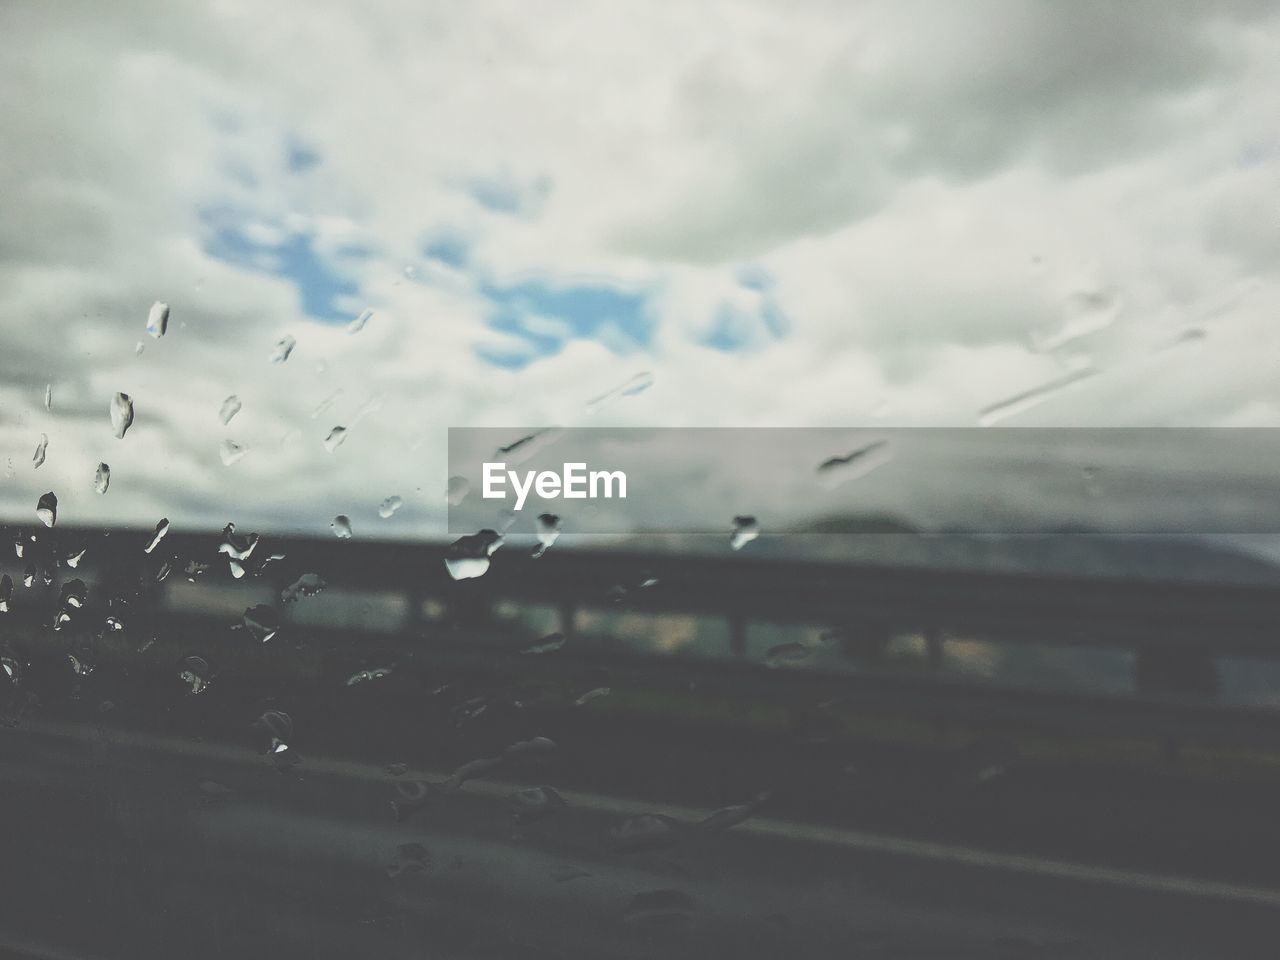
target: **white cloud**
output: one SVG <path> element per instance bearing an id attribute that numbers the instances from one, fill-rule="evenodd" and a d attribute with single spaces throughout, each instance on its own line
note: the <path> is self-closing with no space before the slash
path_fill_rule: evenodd
<path id="1" fill-rule="evenodd" d="M 442 511 L 447 426 L 581 423 L 584 403 L 642 369 L 654 370 L 656 386 L 603 412 L 591 422 L 684 425 L 972 424 L 978 408 L 1055 377 L 1055 361 L 1029 349 L 1030 331 L 1054 323 L 1077 294 L 1111 290 L 1124 304 L 1115 325 L 1081 341 L 1104 374 L 1024 418 L 1049 423 L 1260 423 L 1279 405 L 1269 344 L 1279 304 L 1275 90 L 1280 88 L 1280 17 L 1275 3 L 888 4 L 652 3 L 622 13 L 615 4 L 289 3 L 224 0 L 201 7 L 138 4 L 8 5 L 0 14 L 0 117 L 7 143 L 0 161 L 0 453 L 15 460 L 15 477 L 0 484 L 0 510 L 28 522 L 40 492 L 58 488 L 64 523 L 150 522 L 167 513 L 178 527 L 237 521 L 324 533 L 334 513 L 370 514 L 393 492 L 407 501 L 385 531 L 428 532 Z M 483 277 L 503 283 L 541 275 L 655 285 L 659 322 L 648 350 L 627 353 L 627 334 L 610 326 L 518 371 L 495 368 L 476 349 L 521 355 L 529 341 L 487 328 Z M 279 241 L 300 237 L 360 292 L 333 296 L 336 314 L 376 313 L 358 336 L 306 317 L 295 283 L 263 271 L 280 265 Z M 728 354 L 703 345 L 722 304 L 735 302 L 749 321 L 761 298 L 736 279 L 745 264 L 765 272 L 788 327 L 779 339 L 748 328 L 749 350 Z M 236 266 L 208 254 L 209 211 L 222 211 L 260 251 Z M 540 199 L 517 216 L 486 208 L 465 185 L 495 179 Z M 461 270 L 423 261 L 422 240 L 443 231 L 465 240 L 470 264 Z M 116 389 L 135 396 L 139 419 L 126 441 L 111 439 L 105 405 Z M 377 393 L 387 398 L 332 455 L 319 441 Z M 133 356 L 152 300 L 172 304 L 170 334 Z M 242 462 L 223 468 L 216 447 L 228 435 L 251 450 Z M 299 340 L 288 364 L 269 365 L 270 346 L 286 332 Z M 236 391 L 245 408 L 228 429 L 217 423 L 218 403 Z M 90 483 L 98 459 L 112 463 L 112 491 L 98 498 Z M 288 169 L 290 144 L 313 150 L 321 162 L 303 172 Z M 33 473 L 29 453 L 41 430 L 51 436 L 48 464 Z M 1187 327 L 1204 327 L 1206 339 L 1158 351 Z M 310 411 L 340 386 L 343 398 L 315 421 Z M 564 334 L 563 318 L 538 318 L 540 331 Z M 45 414 L 39 397 L 52 379 L 55 411 Z"/>

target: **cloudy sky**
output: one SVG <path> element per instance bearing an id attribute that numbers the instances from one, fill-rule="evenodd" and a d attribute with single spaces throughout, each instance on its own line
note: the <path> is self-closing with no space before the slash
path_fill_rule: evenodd
<path id="1" fill-rule="evenodd" d="M 0 5 L 0 514 L 30 523 L 40 494 L 57 491 L 61 522 L 220 527 L 224 522 L 327 534 L 334 514 L 350 514 L 357 534 L 420 535 L 443 531 L 447 427 L 646 426 L 973 426 L 1011 412 L 999 425 L 1275 426 L 1280 418 L 1280 4 L 1261 0 L 782 3 L 362 2 L 16 3 Z M 133 396 L 137 421 L 123 441 L 113 437 L 107 407 L 117 390 Z M 587 402 L 647 371 L 653 386 L 588 413 Z M 143 328 L 154 300 L 171 305 L 169 333 L 155 340 Z M 1073 386 L 1003 411 L 1000 402 L 1065 378 Z M 288 335 L 298 344 L 286 363 L 270 363 L 274 343 Z M 230 438 L 248 454 L 224 467 L 218 447 Z M 98 461 L 111 464 L 109 493 L 92 490 Z M 244 405 L 227 426 L 217 414 L 231 393 Z M 406 505 L 382 521 L 377 504 L 395 493 Z M 350 429 L 333 452 L 322 441 L 336 424 Z M 45 463 L 32 467 L 41 433 L 49 436 Z M 367 308 L 373 315 L 357 334 L 347 325 Z"/>

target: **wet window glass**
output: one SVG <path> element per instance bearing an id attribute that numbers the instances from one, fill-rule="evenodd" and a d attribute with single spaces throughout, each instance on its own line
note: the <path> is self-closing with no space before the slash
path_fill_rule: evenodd
<path id="1" fill-rule="evenodd" d="M 912 958 L 1225 960 L 1275 957 L 1280 926 L 1280 3 L 1270 0 L 695 3 L 322 2 L 9 3 L 0 15 L 0 954 L 37 958 Z"/>

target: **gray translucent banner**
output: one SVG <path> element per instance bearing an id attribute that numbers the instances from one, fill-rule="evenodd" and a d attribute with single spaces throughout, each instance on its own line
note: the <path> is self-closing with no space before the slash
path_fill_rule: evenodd
<path id="1" fill-rule="evenodd" d="M 724 533 L 738 527 L 750 534 L 749 518 L 764 533 L 872 532 L 1000 534 L 1087 533 L 1132 534 L 1243 534 L 1280 532 L 1280 429 L 907 428 L 882 430 L 758 428 L 744 429 L 551 428 L 543 430 L 455 428 L 449 431 L 450 499 L 448 526 L 453 535 L 510 527 L 533 533 L 538 515 L 555 515 L 566 534 Z"/>

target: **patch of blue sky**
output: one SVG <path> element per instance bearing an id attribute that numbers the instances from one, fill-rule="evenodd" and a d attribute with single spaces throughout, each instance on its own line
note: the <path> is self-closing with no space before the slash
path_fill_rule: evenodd
<path id="1" fill-rule="evenodd" d="M 359 287 L 344 268 L 344 261 L 365 259 L 371 254 L 366 248 L 354 245 L 340 247 L 326 254 L 319 252 L 314 234 L 264 228 L 241 216 L 233 208 L 208 208 L 199 214 L 206 231 L 203 247 L 208 255 L 241 268 L 277 276 L 291 283 L 297 290 L 303 312 L 314 319 L 329 323 L 345 323 L 351 319 L 350 302 L 359 292 Z"/>
<path id="2" fill-rule="evenodd" d="M 538 278 L 507 285 L 482 282 L 478 290 L 490 303 L 488 325 L 495 331 L 524 341 L 531 350 L 525 355 L 513 350 L 504 352 L 502 366 L 518 367 L 558 352 L 572 339 L 592 339 L 603 343 L 616 353 L 627 354 L 648 347 L 652 342 L 656 325 L 647 291 L 630 290 L 601 282 L 559 282 Z M 495 362 L 492 350 L 480 353 L 483 359 Z"/>
<path id="3" fill-rule="evenodd" d="M 756 268 L 745 268 L 736 275 L 739 286 L 756 294 L 754 307 L 748 307 L 738 303 L 723 302 L 717 310 L 710 327 L 700 340 L 703 345 L 725 352 L 737 352 L 757 348 L 772 340 L 780 339 L 788 332 L 788 320 L 773 294 L 772 278 L 765 272 Z"/>

